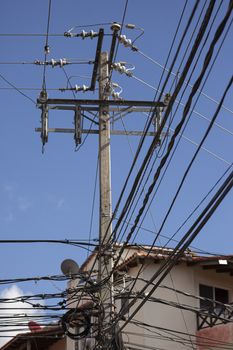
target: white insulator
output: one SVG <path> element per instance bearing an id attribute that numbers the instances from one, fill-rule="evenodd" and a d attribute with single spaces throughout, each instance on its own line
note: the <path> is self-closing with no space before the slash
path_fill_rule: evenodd
<path id="1" fill-rule="evenodd" d="M 113 63 L 113 68 L 116 70 L 118 70 L 119 66 L 119 63 Z"/>
<path id="2" fill-rule="evenodd" d="M 55 61 L 57 60 L 51 59 L 51 64 L 53 69 L 54 68 L 57 62 Z"/>
<path id="3" fill-rule="evenodd" d="M 119 70 L 120 73 L 122 74 L 126 74 L 127 72 L 127 71 L 126 67 L 122 66 L 121 66 Z"/>
<path id="4" fill-rule="evenodd" d="M 131 29 L 135 29 L 136 25 L 135 27 L 135 24 L 128 23 L 127 25 L 126 23 L 126 28 Z"/>
<path id="5" fill-rule="evenodd" d="M 76 92 L 80 91 L 80 86 L 76 85 L 75 86 L 75 90 Z"/>
<path id="6" fill-rule="evenodd" d="M 120 92 L 114 92 L 116 91 L 112 92 L 112 97 L 115 99 L 121 99 L 120 96 Z"/>
<path id="7" fill-rule="evenodd" d="M 82 88 L 83 92 L 87 91 L 88 87 L 89 86 L 83 85 Z"/>
<path id="8" fill-rule="evenodd" d="M 97 33 L 92 30 L 91 29 L 90 34 L 91 39 L 93 39 L 95 37 Z"/>
<path id="9" fill-rule="evenodd" d="M 124 35 L 120 35 L 119 38 L 120 43 L 124 43 L 126 39 L 126 36 Z"/>
<path id="10" fill-rule="evenodd" d="M 82 38 L 83 40 L 87 35 L 87 31 L 86 33 L 83 29 L 80 35 Z"/>
<path id="11" fill-rule="evenodd" d="M 60 67 L 62 67 L 67 64 L 67 60 L 64 58 L 59 60 L 61 61 L 58 63 L 60 63 Z"/>
<path id="12" fill-rule="evenodd" d="M 113 66 L 113 68 L 121 74 L 125 74 L 130 77 L 132 76 L 132 72 L 119 62 L 118 63 L 114 63 Z"/>
<path id="13" fill-rule="evenodd" d="M 125 47 L 131 47 L 132 45 L 132 40 L 131 39 L 127 39 L 125 43 L 124 44 Z"/>
<path id="14" fill-rule="evenodd" d="M 127 70 L 125 74 L 129 77 L 132 77 L 133 75 L 133 73 L 131 71 Z"/>

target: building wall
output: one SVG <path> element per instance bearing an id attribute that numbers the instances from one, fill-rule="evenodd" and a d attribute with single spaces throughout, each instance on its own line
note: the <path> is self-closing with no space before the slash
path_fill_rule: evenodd
<path id="1" fill-rule="evenodd" d="M 198 349 L 201 350 L 206 350 L 211 348 L 209 347 L 212 347 L 217 350 L 219 350 L 225 348 L 229 349 L 233 349 L 233 323 L 227 323 L 229 324 L 224 324 L 215 326 L 211 328 L 206 328 L 201 330 L 197 332 Z"/>
<path id="2" fill-rule="evenodd" d="M 153 333 L 145 329 L 132 325 L 126 326 L 124 340 L 130 343 L 134 343 L 161 348 L 177 350 L 180 349 L 190 349 L 190 342 L 196 349 L 196 341 L 197 321 L 196 314 L 193 312 L 158 303 L 150 302 L 146 302 L 141 310 L 134 318 L 159 328 L 150 329 Z M 199 266 L 188 266 L 185 262 L 175 266 L 170 273 L 161 284 L 175 289 L 183 291 L 192 295 L 199 295 L 199 283 L 211 285 L 229 290 L 230 301 L 232 298 L 232 277 L 224 273 L 220 274 L 214 271 L 204 270 Z M 158 287 L 153 296 L 157 298 L 163 299 L 174 302 L 191 306 L 193 308 L 199 308 L 199 300 L 183 295 L 177 293 L 173 291 Z M 148 281 L 161 265 L 160 263 L 155 264 L 150 262 L 145 268 L 142 275 L 144 279 Z M 134 291 L 139 291 L 145 282 L 138 282 Z M 130 270 L 130 274 L 135 275 L 140 266 Z M 177 331 L 171 333 L 169 330 Z"/>
<path id="3" fill-rule="evenodd" d="M 179 332 L 195 334 L 196 330 L 196 315 L 189 311 L 180 310 L 180 309 L 159 303 L 152 302 L 148 302 L 143 306 L 144 322 L 160 328 L 150 329 L 154 332 L 154 336 L 150 331 L 144 331 L 144 341 L 146 346 L 155 346 L 166 349 L 186 349 L 191 348 L 183 345 L 183 340 L 179 338 L 189 339 L 189 337 L 183 334 L 175 333 Z M 188 269 L 186 265 L 182 264 L 175 266 L 161 284 L 172 288 L 181 290 L 194 295 L 194 278 L 193 269 Z M 159 286 L 152 296 L 172 302 L 194 306 L 195 300 L 177 293 L 172 290 L 167 290 Z M 144 280 L 149 280 L 155 272 L 161 265 L 160 263 L 157 264 L 151 263 L 144 269 L 143 276 Z M 170 333 L 169 330 L 174 330 L 175 332 Z"/>
<path id="4" fill-rule="evenodd" d="M 123 329 L 123 338 L 126 346 L 139 347 L 143 348 L 145 346 L 167 350 L 181 350 L 193 348 L 197 350 L 200 345 L 197 341 L 196 335 L 197 333 L 197 322 L 196 313 L 160 303 L 150 302 L 146 302 L 139 312 L 135 315 L 134 319 L 153 326 L 155 328 L 139 327 L 134 324 L 130 323 Z M 184 262 L 176 265 L 163 281 L 161 285 L 167 286 L 182 291 L 191 295 L 199 296 L 199 283 L 221 288 L 228 289 L 229 293 L 230 301 L 233 301 L 233 294 L 232 277 L 225 273 L 218 273 L 214 270 L 203 270 L 202 266 L 196 265 L 189 266 Z M 188 305 L 192 308 L 199 308 L 199 300 L 188 296 L 177 293 L 173 290 L 169 290 L 159 286 L 153 295 L 154 297 L 177 303 Z M 154 263 L 150 260 L 144 263 L 141 276 L 144 280 L 148 281 L 159 268 L 163 262 Z M 135 277 L 141 265 L 141 263 L 135 267 L 131 267 L 127 273 L 129 275 Z M 137 251 L 134 249 L 126 249 L 122 258 L 123 260 L 128 258 Z M 134 292 L 141 290 L 145 283 L 142 281 L 137 281 Z M 129 316 L 140 302 L 139 301 L 130 309 Z M 87 271 L 93 265 L 91 260 L 86 266 Z M 118 313 L 120 309 L 120 300 L 116 301 Z M 202 331 L 205 333 L 211 332 L 211 329 Z M 125 322 L 120 320 L 120 328 Z M 228 336 L 229 341 L 233 341 L 230 336 L 228 331 Z M 118 290 L 123 290 L 123 285 L 122 288 L 118 286 Z M 207 349 L 200 346 L 200 350 Z"/>
<path id="5" fill-rule="evenodd" d="M 62 339 L 58 341 L 54 344 L 49 347 L 48 350 L 65 350 L 66 348 L 66 342 L 65 338 L 63 339 Z"/>

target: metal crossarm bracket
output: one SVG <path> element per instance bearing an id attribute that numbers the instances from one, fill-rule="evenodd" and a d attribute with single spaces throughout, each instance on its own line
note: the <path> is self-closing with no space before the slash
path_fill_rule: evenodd
<path id="1" fill-rule="evenodd" d="M 49 105 L 71 105 L 78 106 L 87 105 L 92 106 L 90 105 L 97 106 L 101 105 L 116 106 L 131 106 L 152 107 L 150 108 L 157 107 L 165 107 L 165 106 L 164 102 L 145 101 L 129 100 L 105 100 L 85 99 L 47 99 L 46 104 Z M 38 105 L 42 103 L 40 97 L 37 101 Z"/>

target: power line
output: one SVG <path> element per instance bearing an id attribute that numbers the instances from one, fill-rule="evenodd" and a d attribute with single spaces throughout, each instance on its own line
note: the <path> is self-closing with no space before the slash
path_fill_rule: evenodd
<path id="1" fill-rule="evenodd" d="M 138 214 L 134 221 L 134 225 L 132 226 L 128 235 L 127 234 L 126 242 L 128 242 L 132 236 L 133 232 L 134 232 L 142 214 L 149 200 L 150 194 L 151 194 L 158 179 L 161 171 L 167 160 L 172 149 L 174 145 L 175 139 L 178 134 L 184 123 L 190 108 L 193 97 L 196 92 L 196 90 L 199 86 L 201 82 L 203 76 L 209 64 L 206 62 L 203 67 L 202 71 L 189 97 L 185 107 L 183 115 L 175 130 L 175 133 L 173 134 L 168 146 L 166 153 L 161 160 L 153 179 L 152 183 L 149 187 L 145 197 L 144 198 L 143 203 L 139 210 Z M 210 4 L 206 14 L 205 24 L 207 25 L 208 21 L 206 21 L 207 18 L 210 17 L 213 7 L 213 2 Z M 202 27 L 199 32 L 200 39 L 204 34 Z M 174 98 L 175 91 L 171 98 L 174 102 L 175 96 Z M 114 266 L 115 266 L 119 260 L 119 256 L 116 261 Z M 186 76 L 182 73 L 183 78 Z M 166 109 L 165 115 L 168 113 Z M 175 90 L 177 92 L 177 86 Z M 163 120 L 164 123 L 165 116 Z M 120 250 L 122 251 L 124 247 Z M 171 104 L 169 103 L 168 107 Z"/>
<path id="2" fill-rule="evenodd" d="M 148 286 L 158 278 L 157 282 L 156 282 L 142 302 L 137 306 L 128 319 L 120 329 L 121 331 L 141 308 L 146 302 L 158 287 L 167 275 L 172 268 L 180 258 L 188 247 L 204 226 L 224 199 L 233 186 L 233 171 L 231 173 L 220 188 L 212 198 L 208 205 L 205 208 L 191 227 L 183 237 L 170 255 L 168 260 L 157 270 L 149 280 L 147 284 L 141 289 L 140 293 L 144 293 Z M 129 303 L 129 307 L 131 307 L 133 303 Z"/>
<path id="3" fill-rule="evenodd" d="M 113 238 L 115 234 L 114 233 L 119 225 L 130 203 L 129 198 L 131 198 L 134 194 L 137 184 L 150 157 L 158 140 L 158 138 L 167 120 L 173 104 L 182 86 L 186 76 L 191 66 L 193 60 L 196 54 L 197 49 L 201 42 L 203 37 L 212 13 L 214 5 L 214 1 L 211 1 L 207 10 L 198 34 L 196 38 L 195 42 L 190 54 L 177 85 L 168 105 L 166 109 L 165 114 L 156 136 L 152 142 L 144 159 L 141 167 L 136 177 L 131 191 L 125 206 L 115 227 L 113 233 Z M 197 5 L 197 1 L 190 16 L 183 35 L 181 41 L 174 58 L 170 69 L 172 69 L 180 49 L 182 40 L 184 40 L 185 34 L 192 20 L 193 16 L 193 12 L 195 12 Z M 130 239 L 135 228 L 131 228 L 130 232 L 127 237 L 126 241 L 121 248 L 117 258 L 114 264 L 113 270 L 110 275 L 113 273 L 129 239 Z M 168 77 L 164 84 L 163 90 L 168 79 Z M 149 126 L 152 121 L 153 115 L 152 116 L 150 122 L 148 125 Z M 163 91 L 160 93 L 160 98 L 161 96 Z M 141 215 L 142 211 L 138 214 Z M 135 220 L 135 226 L 137 223 Z"/>
<path id="4" fill-rule="evenodd" d="M 50 22 L 51 12 L 51 8 L 52 0 L 49 0 L 48 15 L 47 24 L 46 37 L 44 49 L 44 61 L 48 60 L 47 59 L 47 55 L 49 54 L 50 50 L 48 43 L 48 41 L 49 35 L 48 37 L 49 31 Z M 43 72 L 42 89 L 42 90 L 46 90 L 46 80 L 45 82 L 46 76 L 46 65 L 44 65 Z"/>
<path id="5" fill-rule="evenodd" d="M 142 79 L 134 75 L 132 75 L 132 79 L 133 78 L 138 81 L 152 89 L 156 91 L 161 92 L 161 91 L 156 88 L 152 85 L 148 83 Z M 220 124 L 219 123 L 215 123 L 215 126 L 222 130 L 223 131 L 233 136 L 233 132 L 230 130 L 224 127 Z M 198 111 L 194 109 L 192 112 L 193 113 L 198 116 L 207 121 L 210 122 L 210 119 L 203 114 Z M 179 100 L 174 100 L 176 101 L 174 102 L 183 107 L 186 105 Z M 162 94 L 165 96 L 165 93 Z"/>
<path id="6" fill-rule="evenodd" d="M 3 80 L 15 90 L 23 96 L 29 100 L 35 105 L 36 105 L 36 103 L 32 98 L 25 94 L 18 88 L 12 83 L 5 78 L 2 74 L 0 74 L 0 78 Z"/>
<path id="7" fill-rule="evenodd" d="M 192 231 L 194 229 L 201 217 L 205 215 L 206 209 L 205 209 L 192 226 L 188 232 L 177 245 L 168 261 L 164 263 L 164 265 L 152 276 L 151 282 L 153 282 L 165 268 L 166 265 L 169 266 L 169 261 L 171 262 L 170 267 L 167 268 L 167 272 L 162 275 L 162 276 L 156 284 L 152 289 L 154 291 L 158 286 L 160 281 L 164 279 L 167 273 L 169 273 L 174 263 L 173 259 L 176 260 L 178 256 L 181 256 L 181 254 L 189 245 L 200 230 L 201 224 L 198 228 L 192 235 Z M 159 230 L 156 235 L 151 247 L 153 247 L 157 238 L 158 238 L 160 233 L 167 218 L 175 201 L 183 183 L 186 176 L 199 150 L 197 150 L 187 168 L 179 186 L 177 191 L 161 225 Z M 214 121 L 215 120 L 224 101 L 226 95 L 231 86 L 233 81 L 233 76 L 229 82 L 225 90 L 220 103 L 218 106 L 210 125 L 205 134 L 200 145 L 202 144 L 210 131 Z M 210 213 L 214 213 L 215 210 L 219 204 L 222 200 L 218 199 L 220 200 L 216 200 L 216 204 L 212 208 L 212 212 L 211 209 L 209 213 L 206 217 L 207 222 L 208 221 Z M 188 237 L 191 233 L 193 238 L 190 238 L 179 251 L 176 256 L 175 253 L 180 247 L 183 241 L 185 243 L 185 237 L 188 239 Z M 224 184 L 229 182 L 233 176 L 232 172 L 225 181 Z M 206 208 L 211 207 L 211 203 L 215 203 L 215 197 L 218 198 L 217 194 L 216 194 L 210 203 Z M 230 183 L 228 188 L 222 198 L 227 194 L 233 184 Z M 135 220 L 134 225 L 129 232 L 131 233 L 133 228 L 134 228 L 138 221 Z M 222 188 L 224 188 L 223 184 L 220 189 L 217 193 L 222 193 L 221 192 Z M 136 314 L 139 309 L 139 305 L 136 309 L 136 311 L 132 314 Z M 138 277 L 142 269 L 142 268 L 137 272 L 137 277 Z M 145 207 L 146 202 L 144 198 L 143 206 Z M 143 293 L 146 290 L 146 286 L 142 289 Z M 152 295 L 153 292 L 150 291 L 148 295 Z M 148 194 L 151 189 L 153 187 L 149 187 Z M 141 302 L 141 306 L 143 306 L 145 302 Z M 203 220 L 203 225 L 205 225 L 205 220 Z M 143 211 L 139 211 L 139 215 Z M 156 171 L 158 172 L 159 167 Z M 151 248 L 148 253 L 149 255 Z M 156 179 L 156 176 L 153 178 Z M 189 244 L 186 243 L 189 242 Z"/>
<path id="8" fill-rule="evenodd" d="M 138 50 L 134 52 L 137 52 L 147 59 L 154 63 L 154 64 L 167 71 L 168 73 L 168 69 L 160 63 L 155 60 L 146 54 L 142 52 L 142 51 L 138 49 Z M 205 97 L 211 101 L 218 105 L 219 103 L 219 101 L 218 101 L 204 92 L 202 91 L 200 91 L 201 95 Z M 232 110 L 228 107 L 224 105 L 223 104 L 222 108 L 231 113 L 232 114 L 233 114 L 233 110 Z M 171 71 L 170 74 L 176 77 L 179 76 L 179 73 L 175 73 L 174 71 Z M 194 86 L 190 83 L 186 81 L 184 83 L 188 85 L 191 88 Z"/>

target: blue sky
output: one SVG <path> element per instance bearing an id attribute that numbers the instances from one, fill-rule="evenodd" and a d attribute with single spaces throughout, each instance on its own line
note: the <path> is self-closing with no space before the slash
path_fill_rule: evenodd
<path id="1" fill-rule="evenodd" d="M 0 152 L 1 161 L 0 184 L 0 225 L 1 239 L 88 239 L 97 160 L 98 144 L 97 136 L 89 136 L 80 151 L 76 152 L 72 134 L 51 134 L 43 155 L 41 151 L 40 135 L 34 129 L 40 126 L 40 111 L 32 102 L 10 87 L 4 80 L 0 78 L 1 121 L 0 136 L 1 143 Z M 233 102 L 231 89 L 223 104 L 230 110 L 222 109 L 216 121 L 230 133 L 215 126 L 204 146 L 222 160 L 203 150 L 199 154 L 175 207 L 162 233 L 170 237 L 183 221 L 232 161 Z M 144 53 L 164 65 L 180 15 L 184 5 L 184 0 L 167 1 L 149 0 L 145 2 L 129 0 L 124 24 L 133 23 L 144 29 L 144 35 L 134 44 Z M 1 279 L 56 274 L 60 274 L 60 263 L 66 258 L 72 258 L 81 264 L 88 253 L 82 249 L 73 246 L 53 245 L 2 245 L 0 249 Z M 52 0 L 50 33 L 61 34 L 75 26 L 82 26 L 74 31 L 89 30 L 84 25 L 98 23 L 121 22 L 126 1 L 96 1 Z M 48 1 L 10 0 L 1 4 L 0 34 L 46 33 L 48 10 Z M 182 139 L 175 156 L 151 207 L 151 213 L 146 218 L 142 226 L 151 230 L 155 230 L 152 220 L 159 226 L 187 164 L 197 147 L 189 141 Z M 207 251 L 231 254 L 232 252 L 232 192 L 226 199 L 194 243 L 198 247 Z M 9 36 L 0 36 L 1 47 L 0 62 L 31 62 L 44 59 L 45 37 Z M 132 160 L 129 142 L 134 153 L 139 139 L 122 136 L 112 136 L 112 178 L 113 204 L 115 204 Z M 212 98 L 219 101 L 232 71 L 232 32 L 231 28 L 203 91 Z M 0 64 L 0 74 L 18 88 L 35 88 L 39 91 L 22 91 L 35 102 L 41 88 L 43 68 L 35 65 L 23 64 Z M 96 40 L 62 37 L 49 37 L 50 53 L 47 59 L 60 58 L 94 60 Z M 135 67 L 133 73 L 139 78 L 156 88 L 162 71 L 160 67 L 120 44 L 116 60 L 127 62 Z M 202 95 L 194 109 L 202 116 L 193 113 L 185 133 L 186 137 L 198 144 L 209 123 L 203 117 L 211 118 L 217 105 Z M 132 78 L 122 76 L 115 72 L 112 79 L 122 87 L 122 98 L 129 99 L 153 100 L 155 93 L 153 89 Z M 67 76 L 74 76 L 70 82 L 79 85 L 88 85 L 92 70 L 92 65 L 71 65 L 66 68 Z M 68 84 L 63 69 L 47 67 L 46 72 L 46 88 L 62 88 Z M 69 112 L 50 111 L 50 126 L 71 128 L 73 115 Z M 129 114 L 124 120 L 127 130 L 142 130 L 147 116 L 140 114 Z M 47 290 L 54 291 L 61 286 L 42 282 L 22 285 L 23 289 L 34 293 Z M 97 194 L 91 236 L 98 239 L 98 198 Z M 146 231 L 140 230 L 136 242 L 150 244 L 154 236 Z M 180 38 L 190 10 L 194 4 L 193 0 L 188 3 L 175 46 Z M 49 90 L 49 97 L 72 98 L 72 94 Z M 228 2 L 224 1 L 213 28 L 215 28 L 225 12 Z M 133 39 L 141 32 L 124 28 L 122 33 Z M 98 92 L 81 94 L 77 98 L 97 98 Z M 105 36 L 104 41 L 104 50 L 109 50 L 110 36 Z M 192 85 L 201 67 L 199 63 L 191 80 Z M 179 120 L 183 110 L 180 105 L 175 121 Z M 149 144 L 148 139 L 141 155 L 142 160 Z M 113 127 L 123 129 L 119 120 Z M 186 102 L 190 87 L 181 102 Z M 106 33 L 110 33 L 110 25 L 104 27 Z M 207 44 L 201 57 L 201 63 L 207 48 Z M 178 69 L 179 59 L 173 71 Z M 99 25 L 91 29 L 98 31 Z M 205 4 L 201 1 L 200 8 Z"/>

